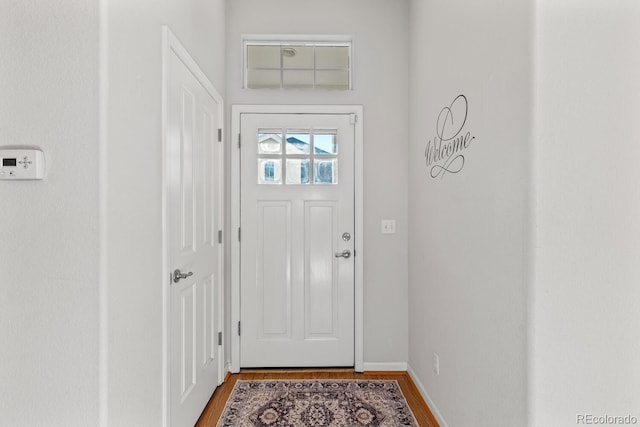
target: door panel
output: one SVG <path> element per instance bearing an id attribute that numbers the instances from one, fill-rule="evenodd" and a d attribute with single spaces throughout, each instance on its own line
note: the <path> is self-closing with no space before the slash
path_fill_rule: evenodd
<path id="1" fill-rule="evenodd" d="M 196 295 L 195 283 L 192 283 L 183 287 L 179 292 L 180 301 L 179 316 L 179 336 L 181 341 L 178 344 L 181 351 L 179 363 L 180 393 L 180 400 L 183 400 L 190 395 L 193 388 L 196 384 L 196 362 L 195 358 L 196 354 L 196 315 L 197 311 L 196 304 L 197 300 Z"/>
<path id="2" fill-rule="evenodd" d="M 167 137 L 168 243 L 170 272 L 178 269 L 188 276 L 176 281 L 169 278 L 169 379 L 170 423 L 172 427 L 193 426 L 219 382 L 220 361 L 217 335 L 221 328 L 219 324 L 221 257 L 220 248 L 216 238 L 217 230 L 221 228 L 220 202 L 221 150 L 217 137 L 220 120 L 220 105 L 190 68 L 171 49 L 167 61 L 166 133 Z"/>
<path id="3" fill-rule="evenodd" d="M 257 304 L 260 333 L 260 339 L 291 338 L 291 276 L 290 272 L 291 262 L 291 203 L 287 201 L 267 201 L 258 203 L 259 220 L 257 242 L 257 280 L 256 287 L 258 294 Z"/>
<path id="4" fill-rule="evenodd" d="M 332 366 L 354 366 L 354 273 L 353 258 L 335 257 L 345 250 L 353 251 L 353 241 L 344 241 L 340 237 L 344 231 L 354 235 L 354 127 L 348 114 L 241 114 L 242 143 L 241 148 L 241 325 L 241 367 Z"/>
<path id="5" fill-rule="evenodd" d="M 214 363 L 217 357 L 217 331 L 215 328 L 216 322 L 215 315 L 217 314 L 216 305 L 216 283 L 215 276 L 213 274 L 203 280 L 200 288 L 199 299 L 201 305 L 200 309 L 203 315 L 200 319 L 202 323 L 201 327 L 202 335 L 201 339 L 203 343 L 201 350 L 202 351 L 200 361 L 202 370 L 209 364 Z"/>
<path id="6" fill-rule="evenodd" d="M 195 100 L 193 95 L 186 87 L 181 87 L 181 117 L 176 118 L 180 120 L 181 142 L 180 140 L 179 166 L 181 211 L 179 214 L 181 225 L 181 238 L 183 255 L 187 255 L 188 252 L 194 252 L 194 238 L 196 231 L 193 186 L 193 148 L 194 131 L 193 127 L 195 112 Z"/>
<path id="7" fill-rule="evenodd" d="M 336 338 L 338 322 L 337 315 L 338 280 L 337 273 L 334 268 L 335 258 L 331 256 L 338 243 L 336 237 L 339 231 L 334 228 L 337 223 L 338 205 L 336 201 L 305 201 L 305 208 L 305 286 L 305 338 L 324 338 L 331 337 Z"/>

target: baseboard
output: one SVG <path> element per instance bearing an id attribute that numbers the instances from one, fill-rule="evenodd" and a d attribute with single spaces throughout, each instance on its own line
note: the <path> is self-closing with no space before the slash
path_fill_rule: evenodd
<path id="1" fill-rule="evenodd" d="M 364 371 L 407 371 L 407 366 L 408 366 L 406 362 L 365 362 L 363 365 Z"/>
<path id="2" fill-rule="evenodd" d="M 424 399 L 436 420 L 441 427 L 448 427 L 448 425 L 444 418 L 433 401 L 430 397 L 421 381 L 419 379 L 416 374 L 413 370 L 410 365 L 406 364 L 408 373 Z"/>
<path id="3" fill-rule="evenodd" d="M 232 373 L 231 370 L 231 362 L 227 362 L 226 364 L 225 362 L 224 368 L 225 370 L 223 378 L 224 378 L 223 382 L 226 382 Z"/>

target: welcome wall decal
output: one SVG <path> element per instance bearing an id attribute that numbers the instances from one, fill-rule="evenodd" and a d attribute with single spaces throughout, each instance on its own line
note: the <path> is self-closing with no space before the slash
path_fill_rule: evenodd
<path id="1" fill-rule="evenodd" d="M 469 104 L 465 95 L 461 94 L 456 96 L 450 105 L 442 108 L 436 120 L 436 136 L 425 145 L 425 161 L 426 167 L 429 171 L 431 178 L 442 178 L 448 173 L 458 173 L 463 170 L 465 163 L 464 152 L 475 138 L 465 127 L 469 111 Z"/>

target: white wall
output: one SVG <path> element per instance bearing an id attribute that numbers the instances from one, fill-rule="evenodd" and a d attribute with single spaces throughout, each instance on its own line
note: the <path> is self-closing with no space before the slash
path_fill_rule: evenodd
<path id="1" fill-rule="evenodd" d="M 160 426 L 162 414 L 163 345 L 162 322 L 162 288 L 167 282 L 162 276 L 162 206 L 161 195 L 162 145 L 161 130 L 162 59 L 161 26 L 167 24 L 223 96 L 225 87 L 224 51 L 225 23 L 225 0 L 208 1 L 204 0 L 114 0 L 108 2 L 108 56 L 109 66 L 107 166 L 108 186 L 106 196 L 107 210 L 108 332 L 108 419 L 110 426 Z"/>
<path id="2" fill-rule="evenodd" d="M 0 145 L 34 145 L 44 149 L 49 176 L 43 181 L 0 182 L 0 386 L 0 426 L 79 426 L 98 425 L 98 306 L 98 222 L 98 2 L 72 0 L 51 2 L 28 1 L 0 1 Z"/>
<path id="3" fill-rule="evenodd" d="M 394 363 L 407 361 L 407 243 L 408 236 L 407 207 L 408 76 L 407 60 L 408 48 L 408 2 L 393 0 L 355 0 L 346 2 L 341 0 L 314 1 L 282 0 L 234 0 L 228 2 L 227 45 L 227 104 L 360 104 L 364 106 L 365 141 L 364 146 L 364 242 L 366 250 L 364 264 L 364 317 L 364 363 Z M 332 91 L 242 90 L 241 59 L 241 34 L 312 34 L 351 35 L 353 39 L 353 91 L 346 92 Z M 397 219 L 397 235 L 380 235 L 380 219 Z"/>
<path id="4" fill-rule="evenodd" d="M 638 140 L 640 133 L 640 4 L 633 0 L 606 2 L 594 0 L 538 0 L 536 17 L 535 136 L 534 200 L 535 204 L 534 241 L 535 286 L 531 289 L 531 380 L 529 385 L 532 427 L 576 426 L 577 414 L 624 416 L 630 414 L 640 419 L 640 237 L 640 144 Z"/>
<path id="5" fill-rule="evenodd" d="M 411 43 L 410 57 L 411 83 L 409 158 L 409 361 L 414 377 L 426 392 L 443 425 L 454 427 L 516 427 L 526 425 L 526 269 L 529 121 L 531 49 L 530 36 L 531 1 L 412 0 L 410 13 Z M 425 157 L 426 144 L 435 138 L 438 114 L 460 94 L 467 96 L 469 109 L 463 132 L 475 138 L 463 152 L 465 162 L 462 171 L 432 178 Z M 462 123 L 465 114 L 455 107 L 451 127 Z M 432 370 L 432 352 L 440 355 L 440 376 Z M 458 170 L 455 162 L 449 169 Z"/>

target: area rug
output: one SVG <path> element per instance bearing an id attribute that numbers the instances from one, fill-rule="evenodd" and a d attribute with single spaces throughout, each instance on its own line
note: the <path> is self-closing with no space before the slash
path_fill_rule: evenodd
<path id="1" fill-rule="evenodd" d="M 262 380 L 258 381 L 238 380 L 228 400 L 218 423 L 217 427 L 374 427 L 418 426 L 397 382 L 393 380 Z"/>

